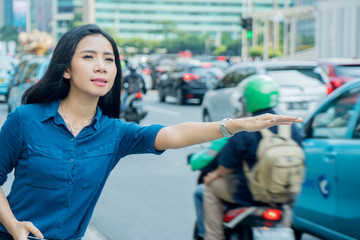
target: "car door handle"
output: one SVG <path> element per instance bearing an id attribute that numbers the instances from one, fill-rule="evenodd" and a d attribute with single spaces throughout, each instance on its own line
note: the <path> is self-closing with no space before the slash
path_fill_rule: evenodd
<path id="1" fill-rule="evenodd" d="M 334 159 L 337 155 L 337 152 L 333 150 L 328 150 L 330 151 L 325 151 L 324 156 L 324 161 L 328 163 L 334 163 Z"/>

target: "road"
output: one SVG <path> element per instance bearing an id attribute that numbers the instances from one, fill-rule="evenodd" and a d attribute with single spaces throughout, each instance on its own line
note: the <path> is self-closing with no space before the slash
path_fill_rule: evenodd
<path id="1" fill-rule="evenodd" d="M 199 145 L 176 150 L 168 150 L 160 156 L 149 154 L 128 156 L 122 159 L 111 174 L 95 209 L 90 225 L 91 232 L 99 232 L 107 240 L 117 240 L 121 239 L 128 240 L 184 240 L 191 239 L 195 216 L 192 194 L 196 184 L 197 172 L 192 172 L 186 162 L 186 157 L 189 153 L 199 151 Z M 149 112 L 142 125 L 158 124 L 171 125 L 186 121 L 201 121 L 200 105 L 195 104 L 180 106 L 176 105 L 174 99 L 168 99 L 169 103 L 159 103 L 156 92 L 152 91 L 145 96 L 146 106 Z M 0 104 L 0 127 L 6 119 L 6 104 Z M 12 178 L 10 177 L 3 189 L 8 192 Z M 305 234 L 302 240 L 316 240 L 316 238 Z M 86 239 L 99 239 L 88 234 Z"/>

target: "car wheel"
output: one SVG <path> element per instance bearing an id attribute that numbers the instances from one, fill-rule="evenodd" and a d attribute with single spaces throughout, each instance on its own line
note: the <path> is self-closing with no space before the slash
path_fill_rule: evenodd
<path id="1" fill-rule="evenodd" d="M 185 104 L 185 101 L 182 90 L 181 89 L 180 87 L 178 90 L 177 88 L 176 97 L 176 103 L 177 105 L 181 105 Z"/>
<path id="2" fill-rule="evenodd" d="M 206 110 L 203 115 L 203 122 L 212 122 L 212 121 L 208 112 Z"/>
<path id="3" fill-rule="evenodd" d="M 294 232 L 295 240 L 301 240 L 303 232 L 297 229 L 292 226 L 292 228 Z"/>

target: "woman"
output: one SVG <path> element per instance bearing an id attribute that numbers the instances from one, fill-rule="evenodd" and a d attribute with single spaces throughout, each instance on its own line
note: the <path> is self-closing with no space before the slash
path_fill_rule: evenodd
<path id="1" fill-rule="evenodd" d="M 145 127 L 132 123 L 127 123 L 118 119 L 120 106 L 121 71 L 118 51 L 115 43 L 111 37 L 96 26 L 89 24 L 71 29 L 60 39 L 54 51 L 50 65 L 44 77 L 35 85 L 26 91 L 23 97 L 23 105 L 9 115 L 0 132 L 0 184 L 3 185 L 9 173 L 15 168 L 15 177 L 10 194 L 6 198 L 1 188 L 0 195 L 0 239 L 25 240 L 30 234 L 42 239 L 82 239 L 100 194 L 111 171 L 121 158 L 129 154 L 148 153 L 160 154 L 166 149 L 174 149 L 209 141 L 242 131 L 253 131 L 279 124 L 289 124 L 303 121 L 299 118 L 267 114 L 253 118 L 226 120 L 219 122 L 202 123 L 188 122 L 169 127 L 154 125 Z"/>

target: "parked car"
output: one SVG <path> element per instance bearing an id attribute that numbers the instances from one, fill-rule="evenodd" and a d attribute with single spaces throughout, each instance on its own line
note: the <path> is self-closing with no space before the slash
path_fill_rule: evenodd
<path id="1" fill-rule="evenodd" d="M 206 63 L 206 64 L 188 59 L 187 60 L 179 61 L 174 65 L 172 66 L 170 70 L 162 75 L 158 84 L 157 88 L 159 96 L 159 100 L 162 102 L 165 102 L 167 96 L 171 96 L 176 97 L 176 103 L 180 105 L 180 104 L 184 104 L 190 99 L 197 99 L 202 102 L 205 92 L 209 89 L 211 85 L 215 83 L 223 76 L 223 72 L 220 68 L 214 67 L 210 64 Z"/>
<path id="2" fill-rule="evenodd" d="M 326 73 L 329 77 L 332 85 L 334 89 L 338 88 L 339 87 L 343 84 L 352 80 L 360 77 L 360 59 L 337 58 L 331 58 L 327 59 L 321 59 L 318 61 L 319 63 L 324 69 Z"/>
<path id="3" fill-rule="evenodd" d="M 21 105 L 22 96 L 26 90 L 34 84 L 38 82 L 44 75 L 50 62 L 50 58 L 46 57 L 38 57 L 33 58 L 29 60 L 23 68 L 23 73 L 18 75 L 20 76 L 15 79 L 12 88 L 10 89 L 8 101 L 8 112 L 12 112 L 15 108 Z"/>
<path id="4" fill-rule="evenodd" d="M 7 102 L 7 98 L 9 89 L 9 84 L 14 75 L 15 71 L 13 60 L 13 59 L 6 56 L 0 56 L 0 96 L 4 96 L 5 100 L 3 101 Z"/>
<path id="5" fill-rule="evenodd" d="M 242 117 L 244 113 L 242 104 L 240 100 L 242 96 L 243 86 L 243 81 L 249 77 L 256 74 L 262 74 L 270 76 L 280 84 L 280 102 L 276 109 L 279 114 L 286 114 L 305 118 L 310 112 L 316 108 L 321 99 L 325 97 L 329 91 L 329 79 L 320 67 L 315 62 L 252 62 L 250 63 L 239 63 L 231 66 L 225 72 L 225 76 L 219 81 L 219 85 L 212 89 L 206 92 L 202 105 L 202 113 L 203 121 L 217 121 L 227 117 Z"/>
<path id="6" fill-rule="evenodd" d="M 359 171 L 360 167 L 360 78 L 345 84 L 326 97 L 313 113 L 303 122 L 304 138 L 303 145 L 306 157 L 306 172 L 302 190 L 295 203 L 293 214 L 293 225 L 296 235 L 296 239 L 300 239 L 302 233 L 306 232 L 324 239 L 343 239 L 351 240 L 360 239 L 359 223 L 360 219 L 360 193 L 358 189 L 360 185 Z"/>

